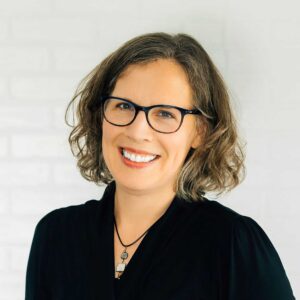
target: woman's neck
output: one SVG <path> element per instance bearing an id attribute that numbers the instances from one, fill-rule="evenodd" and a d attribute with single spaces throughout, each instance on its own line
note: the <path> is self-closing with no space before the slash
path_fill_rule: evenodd
<path id="1" fill-rule="evenodd" d="M 141 234 L 140 229 L 144 227 L 145 231 L 163 215 L 171 203 L 175 195 L 175 193 L 169 189 L 156 191 L 152 193 L 140 191 L 133 191 L 116 185 L 115 200 L 115 207 L 114 212 L 117 225 L 119 231 L 119 228 L 126 232 L 131 232 L 134 237 L 137 234 Z"/>

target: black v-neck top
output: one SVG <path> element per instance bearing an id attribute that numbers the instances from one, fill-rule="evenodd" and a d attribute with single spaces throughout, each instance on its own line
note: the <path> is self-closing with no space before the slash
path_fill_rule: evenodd
<path id="1" fill-rule="evenodd" d="M 150 228 L 131 258 L 120 279 L 115 279 L 114 242 L 114 224 L 113 220 L 114 206 L 115 180 L 106 187 L 101 200 L 90 200 L 82 204 L 55 209 L 42 217 L 36 226 L 29 255 L 26 274 L 25 300 L 161 300 L 290 300 L 295 299 L 287 276 L 278 254 L 265 232 L 252 218 L 242 215 L 216 201 L 205 199 L 205 201 L 189 203 L 175 196 L 167 210 Z"/>
<path id="2" fill-rule="evenodd" d="M 120 279 L 114 278 L 114 284 L 115 298 L 118 299 L 119 289 L 119 287 Z"/>

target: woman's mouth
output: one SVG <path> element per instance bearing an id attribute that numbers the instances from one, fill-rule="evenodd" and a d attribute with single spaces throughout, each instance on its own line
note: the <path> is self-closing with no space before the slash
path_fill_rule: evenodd
<path id="1" fill-rule="evenodd" d="M 152 165 L 156 160 L 160 158 L 160 155 L 145 155 L 133 153 L 130 152 L 125 150 L 125 149 L 120 147 L 119 150 L 122 160 L 125 164 L 126 166 L 134 168 L 143 168 Z"/>

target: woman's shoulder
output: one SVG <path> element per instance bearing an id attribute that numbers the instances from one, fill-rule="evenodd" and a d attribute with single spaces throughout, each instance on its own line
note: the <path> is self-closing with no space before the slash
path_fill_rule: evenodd
<path id="1" fill-rule="evenodd" d="M 208 199 L 197 206 L 194 225 L 196 224 L 200 236 L 204 235 L 207 242 L 212 241 L 212 251 L 215 251 L 217 259 L 222 262 L 221 274 L 222 280 L 227 293 L 231 295 L 233 299 L 294 299 L 289 281 L 280 257 L 271 240 L 265 231 L 253 217 L 247 216 L 240 213 L 217 201 Z"/>
<path id="2" fill-rule="evenodd" d="M 253 247 L 254 245 L 263 244 L 265 248 L 273 249 L 273 246 L 269 238 L 264 230 L 256 219 L 252 216 L 245 215 L 217 201 L 213 200 L 209 200 L 207 204 L 206 214 L 208 215 L 212 222 L 216 223 L 216 230 L 220 230 L 222 232 L 223 238 L 227 239 L 226 242 L 232 246 L 237 247 L 248 244 Z"/>
<path id="3" fill-rule="evenodd" d="M 203 219 L 208 222 L 214 224 L 218 227 L 231 227 L 235 225 L 239 225 L 242 223 L 246 223 L 257 224 L 255 220 L 248 216 L 244 215 L 239 212 L 220 202 L 215 200 L 211 200 L 207 198 L 203 198 L 205 199 L 190 205 L 190 210 L 194 212 L 197 216 L 197 218 L 201 224 Z"/>
<path id="4" fill-rule="evenodd" d="M 48 228 L 55 228 L 64 226 L 65 228 L 69 226 L 76 226 L 76 224 L 82 224 L 82 221 L 90 219 L 96 218 L 96 214 L 98 210 L 97 208 L 100 208 L 102 204 L 100 200 L 91 199 L 83 203 L 79 204 L 70 205 L 53 209 L 42 216 L 39 220 L 36 226 L 37 229 L 42 230 L 47 227 Z"/>
<path id="5" fill-rule="evenodd" d="M 273 246 L 268 236 L 259 223 L 254 217 L 245 215 L 215 200 L 205 199 L 204 201 L 190 205 L 190 211 L 191 221 L 190 226 L 194 228 L 193 231 L 197 230 L 201 233 L 204 229 L 209 234 L 214 242 L 228 245 L 232 244 L 236 245 L 246 243 L 263 243 L 271 249 Z"/>
<path id="6" fill-rule="evenodd" d="M 210 220 L 216 224 L 216 231 L 221 232 L 220 239 L 222 243 L 226 243 L 226 245 L 230 247 L 231 256 L 235 251 L 236 253 L 234 254 L 250 252 L 247 254 L 253 258 L 254 253 L 262 255 L 261 251 L 265 253 L 272 253 L 273 256 L 277 256 L 275 248 L 266 232 L 254 217 L 242 214 L 217 201 L 209 200 L 206 204 L 207 208 L 206 211 L 206 215 L 209 216 Z"/>
<path id="7" fill-rule="evenodd" d="M 278 252 L 265 231 L 253 217 L 243 215 L 232 209 L 216 201 L 206 202 L 206 215 L 217 224 L 212 238 L 218 245 L 216 253 L 222 262 L 223 270 L 223 278 L 231 278 L 227 283 L 227 279 L 223 281 L 227 291 L 232 297 L 232 299 L 295 299 L 285 270 Z"/>

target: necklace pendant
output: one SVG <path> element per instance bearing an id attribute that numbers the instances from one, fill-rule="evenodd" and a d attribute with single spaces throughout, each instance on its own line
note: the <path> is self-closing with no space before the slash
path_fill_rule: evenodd
<path id="1" fill-rule="evenodd" d="M 126 246 L 125 248 L 121 254 L 121 256 L 120 256 L 122 260 L 122 262 L 117 265 L 116 271 L 119 272 L 123 272 L 125 269 L 126 265 L 127 264 L 123 261 L 128 258 L 128 253 L 126 251 Z"/>
<path id="2" fill-rule="evenodd" d="M 121 259 L 124 260 L 128 258 L 128 253 L 126 252 L 126 248 L 125 248 L 122 253 L 121 255 Z"/>
<path id="3" fill-rule="evenodd" d="M 119 272 L 123 272 L 125 270 L 126 264 L 122 262 L 123 263 L 119 263 L 117 266 L 116 271 Z"/>

